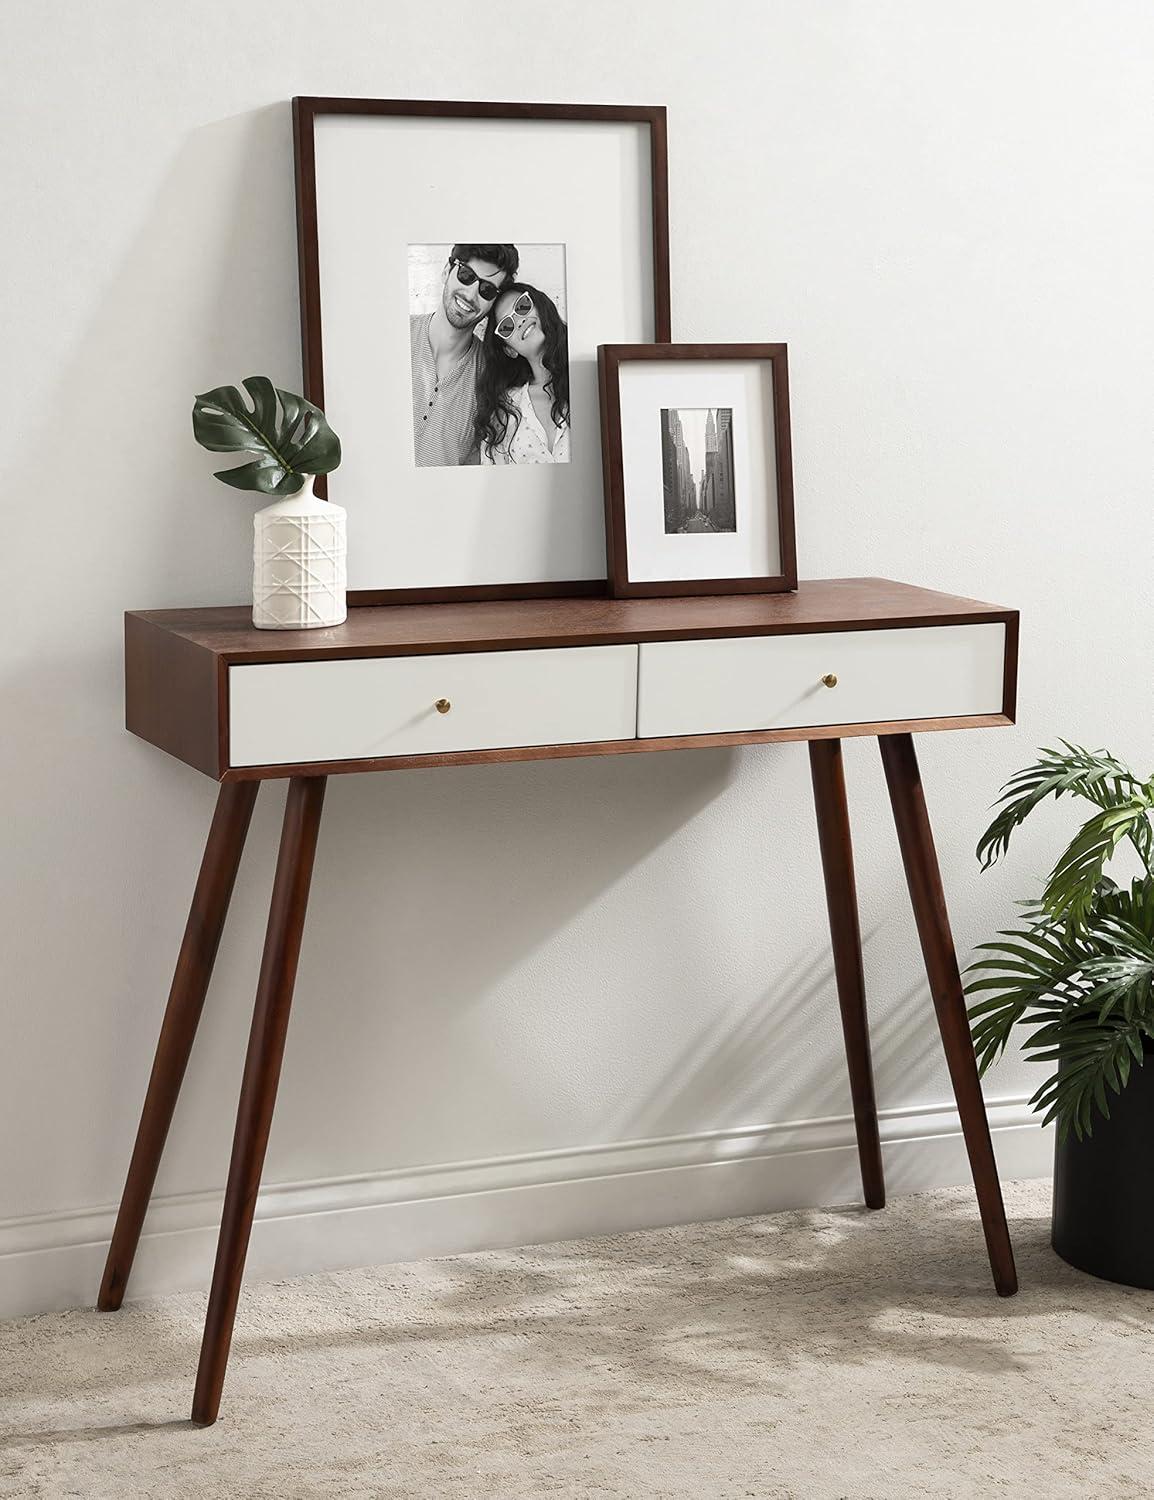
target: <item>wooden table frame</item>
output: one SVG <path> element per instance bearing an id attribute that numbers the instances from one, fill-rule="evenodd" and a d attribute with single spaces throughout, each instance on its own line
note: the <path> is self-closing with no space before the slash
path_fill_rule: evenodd
<path id="1" fill-rule="evenodd" d="M 884 1207 L 885 1189 L 867 1020 L 860 933 L 840 732 L 877 734 L 925 967 L 970 1162 L 995 1289 L 1004 1297 L 1017 1291 L 1015 1265 L 926 803 L 910 728 L 964 727 L 975 722 L 1012 722 L 1008 714 L 915 725 L 824 726 L 821 730 L 762 732 L 757 739 L 808 738 L 814 800 L 864 1197 L 871 1210 Z M 327 767 L 296 767 L 290 777 L 193 1404 L 192 1421 L 207 1426 L 217 1417 L 281 1068 L 327 779 Z M 177 963 L 98 1300 L 99 1309 L 113 1311 L 122 1304 L 160 1160 L 207 992 L 260 782 L 284 768 L 264 768 L 241 779 L 223 775 Z M 1016 614 L 996 612 L 1013 629 L 1007 647 L 1009 699 L 1016 661 Z M 521 758 L 512 751 L 479 753 L 471 759 Z M 708 735 L 702 743 L 733 743 L 735 736 Z M 571 746 L 569 753 L 598 753 L 595 747 Z M 336 769 L 378 769 L 379 761 Z M 253 651 L 276 649 L 267 642 L 255 641 Z M 130 722 L 133 665 L 130 654 Z"/>

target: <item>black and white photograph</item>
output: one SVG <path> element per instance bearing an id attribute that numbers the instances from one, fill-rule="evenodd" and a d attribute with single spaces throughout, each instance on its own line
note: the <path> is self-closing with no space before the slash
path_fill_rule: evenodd
<path id="1" fill-rule="evenodd" d="M 661 413 L 661 441 L 664 526 L 667 535 L 731 533 L 736 530 L 733 418 L 733 408 L 662 408 Z"/>
<path id="2" fill-rule="evenodd" d="M 570 454 L 569 374 L 564 245 L 463 242 L 448 244 L 414 244 L 409 247 L 410 319 L 414 460 L 417 468 L 569 463 Z"/>

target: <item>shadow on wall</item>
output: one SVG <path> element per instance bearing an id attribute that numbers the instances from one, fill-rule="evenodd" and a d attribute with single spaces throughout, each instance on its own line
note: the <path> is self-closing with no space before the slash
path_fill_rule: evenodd
<path id="1" fill-rule="evenodd" d="M 292 385 L 300 379 L 290 119 L 283 103 L 191 131 L 153 183 L 140 176 L 124 198 L 114 236 L 72 226 L 86 248 L 75 276 L 64 254 L 45 260 L 45 283 L 61 310 L 61 353 L 31 353 L 19 447 L 10 444 L 9 490 L 37 501 L 17 508 L 6 524 L 8 545 L 28 563 L 13 575 L 18 630 L 6 642 L 0 686 L 5 707 L 0 766 L 6 785 L 3 947 L 29 1045 L 7 1095 L 22 1112 L 20 1094 L 36 1076 L 78 1100 L 94 1093 L 88 1070 L 116 1063 L 111 1041 L 149 931 L 147 910 L 136 904 L 142 871 L 175 860 L 189 888 L 196 867 L 192 843 L 179 843 L 184 813 L 207 826 L 208 800 L 174 764 L 150 784 L 169 791 L 167 804 L 148 806 L 140 765 L 123 731 L 122 610 L 245 599 L 251 572 L 252 504 L 215 480 L 192 438 L 189 413 L 195 391 L 261 369 Z M 51 1174 L 52 1148 L 44 1141 L 45 1169 Z"/>
<path id="2" fill-rule="evenodd" d="M 10 537 L 25 556 L 41 564 L 23 569 L 25 639 L 3 674 L 5 722 L 0 744 L 0 771 L 14 794 L 5 815 L 5 842 L 16 851 L 14 900 L 4 906 L 18 939 L 68 951 L 75 942 L 75 967 L 98 997 L 117 949 L 109 937 L 124 923 L 123 896 L 140 855 L 138 787 L 123 730 L 122 611 L 246 598 L 251 570 L 251 504 L 211 478 L 191 434 L 192 394 L 251 365 L 299 378 L 289 112 L 278 105 L 195 130 L 176 153 L 118 267 L 107 276 L 89 322 L 23 436 L 13 477 L 15 489 L 41 502 L 18 510 Z M 67 455 L 60 455 L 62 419 L 67 422 Z M 19 526 L 36 527 L 22 543 Z"/>
<path id="3" fill-rule="evenodd" d="M 779 1060 L 805 1055 L 807 1039 L 816 1031 L 824 1033 L 839 1011 L 832 957 L 827 945 L 811 956 L 800 956 L 751 1000 L 743 1013 L 714 1017 L 666 1072 L 661 1091 L 640 1102 L 611 1127 L 607 1139 L 660 1137 L 681 1130 L 682 1113 L 678 1102 L 688 1091 L 705 1119 L 756 1119 L 762 1117 L 767 1088 L 772 1088 L 775 1124 L 852 1114 L 848 1068 L 842 1053 L 831 1055 L 830 1065 L 819 1074 L 809 1069 L 784 1073 Z M 903 1084 L 919 1085 L 942 1051 L 928 988 L 921 980 L 887 1003 L 880 1015 L 870 1012 L 870 1037 L 875 1083 L 884 1078 L 896 1098 L 904 1099 Z M 862 933 L 866 953 L 879 928 Z M 886 1098 L 879 1093 L 879 1109 L 886 1108 Z"/>
<path id="4" fill-rule="evenodd" d="M 558 1025 L 580 1026 L 580 998 L 594 972 L 600 985 L 608 961 L 598 952 L 570 970 L 565 952 L 552 948 L 536 985 L 536 958 L 563 930 L 576 925 L 592 906 L 615 899 L 613 890 L 727 789 L 736 771 L 735 752 L 720 750 L 682 755 L 626 756 L 332 778 L 329 786 L 298 987 L 311 1000 L 295 1009 L 286 1083 L 299 1066 L 312 1079 L 329 1071 L 351 1097 L 375 1098 L 397 1049 L 431 1059 L 427 1077 L 438 1078 L 453 1115 L 467 1117 L 472 1095 L 481 1120 L 491 1119 L 494 1088 L 503 1088 L 500 1050 L 527 1030 L 539 1036 Z M 509 983 L 518 1013 L 494 1012 L 494 995 Z M 426 1100 L 415 1107 L 420 1130 L 433 1133 Z M 505 1094 L 500 1106 L 512 1118 L 522 1105 Z M 531 1046 L 513 1074 L 533 1065 Z M 570 1050 L 562 1044 L 550 1048 L 556 1063 Z M 475 1065 L 463 1073 L 452 1068 L 471 1057 Z M 347 1026 L 356 1029 L 356 1046 L 350 1046 Z"/>
<path id="5" fill-rule="evenodd" d="M 17 489 L 46 501 L 29 522 L 42 528 L 46 513 L 62 528 L 73 527 L 73 544 L 53 553 L 53 587 L 60 607 L 40 623 L 73 654 L 89 645 L 96 625 L 119 643 L 121 610 L 246 599 L 250 580 L 252 503 L 210 477 L 212 467 L 191 436 L 190 413 L 194 393 L 259 370 L 291 385 L 301 379 L 290 120 L 286 105 L 251 112 L 195 130 L 179 148 L 115 271 L 106 274 L 89 321 L 44 399 L 41 419 L 31 416 L 22 446 L 29 468 L 14 475 Z M 82 488 L 76 466 L 44 464 L 44 455 L 59 452 L 62 414 L 67 414 L 69 453 L 83 455 Z M 30 571 L 27 586 L 42 599 L 44 576 Z M 44 551 L 41 532 L 34 553 Z"/>
<path id="6" fill-rule="evenodd" d="M 722 793 L 735 774 L 733 750 L 684 755 L 666 754 L 659 772 L 645 763 L 651 757 L 629 756 L 416 771 L 330 779 L 321 838 L 321 852 L 310 915 L 348 945 L 346 974 L 387 997 L 391 974 L 376 967 L 358 971 L 354 966 L 369 949 L 355 945 L 356 932 L 386 926 L 408 953 L 426 953 L 417 993 L 409 972 L 408 1001 L 452 1009 L 476 1001 L 613 886 Z"/>

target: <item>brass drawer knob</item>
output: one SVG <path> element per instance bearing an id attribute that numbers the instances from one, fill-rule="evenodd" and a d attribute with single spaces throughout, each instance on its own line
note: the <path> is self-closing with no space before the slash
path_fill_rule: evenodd
<path id="1" fill-rule="evenodd" d="M 838 680 L 836 674 L 828 673 L 822 676 L 821 681 L 828 688 L 832 688 L 836 687 Z"/>
<path id="2" fill-rule="evenodd" d="M 435 706 L 437 712 L 441 714 L 447 714 L 450 710 L 452 705 L 449 699 L 441 698 L 436 701 Z"/>

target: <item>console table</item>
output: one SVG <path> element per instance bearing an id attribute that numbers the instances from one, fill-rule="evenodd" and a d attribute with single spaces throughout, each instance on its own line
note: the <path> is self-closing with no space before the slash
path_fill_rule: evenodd
<path id="1" fill-rule="evenodd" d="M 120 1307 L 205 997 L 257 791 L 263 779 L 290 778 L 192 1412 L 198 1425 L 216 1421 L 281 1065 L 326 782 L 330 774 L 807 740 L 865 1203 L 884 1206 L 884 1185 L 865 1005 L 860 935 L 840 740 L 853 734 L 878 737 L 921 948 L 967 1147 L 996 1291 L 1009 1296 L 1017 1290 L 1014 1261 L 913 739 L 914 732 L 1007 725 L 1015 718 L 1018 612 L 881 579 L 803 581 L 793 594 L 619 600 L 583 598 L 357 608 L 340 627 L 290 632 L 256 630 L 247 607 L 133 612 L 126 616 L 127 729 L 221 783 L 176 968 L 98 1301 L 104 1311 Z"/>

